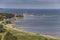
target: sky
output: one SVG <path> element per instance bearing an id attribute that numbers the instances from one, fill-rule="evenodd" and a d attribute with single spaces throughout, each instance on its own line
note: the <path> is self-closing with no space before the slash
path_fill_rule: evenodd
<path id="1" fill-rule="evenodd" d="M 60 9 L 60 0 L 0 0 L 0 8 L 17 8 L 20 9 L 18 8 L 25 9 Z"/>

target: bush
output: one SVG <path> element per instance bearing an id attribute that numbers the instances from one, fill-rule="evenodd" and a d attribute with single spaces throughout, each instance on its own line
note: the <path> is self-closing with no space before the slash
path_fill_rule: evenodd
<path id="1" fill-rule="evenodd" d="M 3 18 L 0 18 L 0 21 L 3 21 Z"/>
<path id="2" fill-rule="evenodd" d="M 11 24 L 11 21 L 6 21 L 6 24 Z"/>
<path id="3" fill-rule="evenodd" d="M 23 17 L 23 15 L 18 15 L 15 17 Z"/>
<path id="4" fill-rule="evenodd" d="M 2 24 L 0 24 L 0 33 L 7 31 L 6 30 Z"/>

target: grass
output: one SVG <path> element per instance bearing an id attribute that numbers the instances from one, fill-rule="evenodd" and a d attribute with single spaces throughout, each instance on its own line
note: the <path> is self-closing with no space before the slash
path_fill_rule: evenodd
<path id="1" fill-rule="evenodd" d="M 39 35 L 41 34 L 36 34 L 28 32 L 27 32 L 16 30 L 9 25 L 7 25 L 8 27 L 5 27 L 6 25 L 2 26 L 0 24 L 0 32 L 1 30 L 0 35 L 0 40 L 60 40 L 60 39 L 52 38 L 47 36 Z M 8 15 L 10 14 L 3 14 L 1 15 L 8 17 L 6 18 L 10 18 L 14 16 L 12 14 Z M 11 23 L 7 21 L 7 24 Z M 11 15 L 11 16 L 10 17 L 10 15 Z M 5 30 L 6 29 L 8 30 Z"/>
<path id="2" fill-rule="evenodd" d="M 2 33 L 0 33 L 0 40 L 1 40 L 2 36 Z"/>
<path id="3" fill-rule="evenodd" d="M 49 38 L 39 35 L 36 34 L 36 35 L 31 34 L 23 32 L 22 32 L 15 30 L 9 30 L 4 36 L 3 33 L 1 33 L 2 35 L 0 35 L 0 39 L 3 40 L 57 40 L 59 39 Z M 3 39 L 1 39 L 2 37 L 3 36 Z"/>
<path id="4" fill-rule="evenodd" d="M 23 32 L 22 32 L 15 30 L 11 29 L 13 30 L 10 29 L 9 31 L 11 34 L 12 35 L 8 34 L 13 37 L 12 38 L 11 40 L 14 38 L 16 38 L 13 40 L 58 40 L 60 39 L 51 38 L 42 36 L 38 34 L 35 34 L 35 35 Z M 8 36 L 10 38 L 7 34 L 6 38 Z"/>
<path id="5" fill-rule="evenodd" d="M 16 30 L 13 28 L 5 28 L 8 30 L 3 33 L 0 33 L 0 40 L 60 40 L 60 39 L 52 38 L 46 36 L 46 37 L 39 34 L 33 34 L 35 33 L 32 34 L 28 32 L 20 31 Z"/>

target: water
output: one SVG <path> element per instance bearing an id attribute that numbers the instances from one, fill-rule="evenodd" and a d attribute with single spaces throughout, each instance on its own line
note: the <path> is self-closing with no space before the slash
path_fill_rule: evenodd
<path id="1" fill-rule="evenodd" d="M 43 15 L 41 16 L 27 16 L 21 19 L 19 19 L 13 22 L 15 24 L 14 27 L 18 28 L 16 29 L 21 29 L 27 31 L 40 34 L 44 34 L 53 36 L 60 37 L 60 16 L 58 15 L 51 15 L 49 16 Z"/>
<path id="2" fill-rule="evenodd" d="M 26 15 L 25 16 L 24 18 L 21 18 L 17 20 L 12 22 L 12 23 L 16 24 L 13 26 L 16 27 L 18 29 L 26 30 L 27 31 L 40 34 L 45 34 L 54 36 L 59 37 L 60 37 L 60 15 L 59 17 L 60 13 L 60 9 L 14 9 L 4 8 L 0 8 L 0 13 L 11 13 L 15 14 L 13 13 L 18 14 L 23 14 L 21 13 L 28 14 L 28 16 Z M 34 15 L 35 15 L 35 16 L 34 17 Z M 36 17 L 36 15 L 37 15 L 37 16 Z"/>

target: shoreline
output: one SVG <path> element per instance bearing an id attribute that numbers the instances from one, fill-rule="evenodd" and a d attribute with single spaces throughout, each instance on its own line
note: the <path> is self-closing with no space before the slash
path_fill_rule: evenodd
<path id="1" fill-rule="evenodd" d="M 42 36 L 48 38 L 60 39 L 60 38 L 59 38 L 52 36 L 43 34 L 39 34 L 35 33 L 22 30 L 15 28 L 13 28 L 13 24 L 8 24 L 4 26 L 7 26 L 8 29 L 13 30 L 17 30 L 18 31 L 27 33 L 31 35 L 37 35 Z"/>
<path id="2" fill-rule="evenodd" d="M 59 38 L 52 36 L 48 35 L 40 34 L 35 33 L 22 30 L 15 28 L 13 28 L 11 29 L 16 30 L 22 32 L 28 33 L 32 35 L 38 35 L 49 38 L 60 39 L 60 38 Z"/>
<path id="3" fill-rule="evenodd" d="M 28 33 L 32 35 L 38 35 L 37 33 L 29 32 L 28 31 L 20 30 L 21 29 L 13 28 L 13 24 L 7 24 L 7 26 L 9 26 L 8 28 L 13 30 L 16 30 L 22 32 Z M 54 37 L 54 36 L 50 36 L 50 35 L 38 34 L 42 36 L 43 36 L 48 38 L 60 39 L 60 38 Z M 10 28 L 10 27 L 12 27 Z"/>

